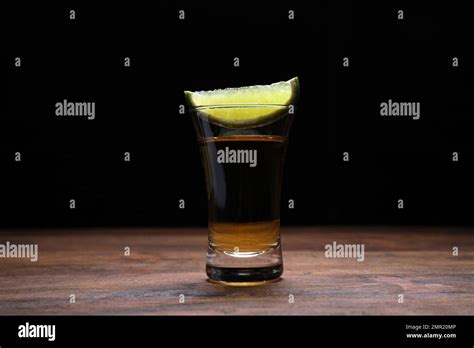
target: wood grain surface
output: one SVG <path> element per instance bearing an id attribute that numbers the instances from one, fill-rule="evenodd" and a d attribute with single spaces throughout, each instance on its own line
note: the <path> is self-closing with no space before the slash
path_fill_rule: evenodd
<path id="1" fill-rule="evenodd" d="M 0 231 L 0 243 L 37 243 L 39 247 L 39 260 L 33 263 L 28 259 L 0 258 L 0 315 L 75 315 L 79 314 L 106 315 L 269 315 L 391 315 L 474 314 L 474 239 L 471 229 L 432 227 L 356 227 L 328 227 L 282 228 L 282 236 L 285 270 L 282 280 L 267 286 L 247 288 L 228 288 L 207 282 L 204 269 L 207 238 L 207 231 L 203 229 L 146 229 L 142 228 Z M 334 242 L 341 243 L 361 243 L 365 245 L 365 261 L 359 263 L 354 259 L 329 259 L 324 256 L 324 245 Z M 124 250 L 127 246 L 131 248 L 131 256 L 124 256 Z M 459 256 L 453 256 L 452 251 L 455 246 L 459 248 Z M 75 295 L 76 303 L 69 303 L 71 293 Z M 184 295 L 184 303 L 180 303 L 180 294 Z M 290 303 L 290 295 L 294 295 L 294 303 Z M 403 303 L 397 302 L 403 293 Z"/>

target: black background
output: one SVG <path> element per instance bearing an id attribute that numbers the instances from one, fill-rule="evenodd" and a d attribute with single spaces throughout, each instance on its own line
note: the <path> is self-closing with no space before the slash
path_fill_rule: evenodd
<path id="1" fill-rule="evenodd" d="M 88 4 L 76 3 L 0 5 L 1 41 L 0 109 L 0 227 L 91 226 L 153 226 L 206 225 L 207 219 L 205 187 L 196 139 L 189 116 L 179 114 L 179 104 L 184 104 L 183 91 L 269 83 L 300 76 L 301 95 L 289 144 L 282 198 L 282 224 L 287 225 L 371 223 L 472 224 L 473 170 L 473 112 L 474 71 L 472 59 L 472 36 L 474 25 L 467 3 L 444 2 L 439 4 L 392 1 L 361 4 L 349 0 L 298 4 L 252 3 L 193 4 L 184 2 L 154 4 L 142 2 Z M 379 104 L 386 100 L 421 102 L 421 119 L 380 117 Z M 96 120 L 55 116 L 55 103 L 63 100 L 96 102 Z M 131 68 L 123 67 L 123 57 L 131 57 Z M 21 57 L 22 68 L 14 68 L 14 57 Z M 287 210 L 288 199 L 295 199 L 295 210 Z M 350 57 L 350 68 L 342 67 L 342 58 Z M 186 200 L 186 209 L 178 210 L 178 199 Z M 16 150 L 22 153 L 22 162 L 13 161 Z M 344 150 L 350 153 L 350 162 L 341 161 Z M 178 10 L 185 10 L 186 20 L 178 20 Z M 76 10 L 76 20 L 69 20 L 69 9 Z M 69 209 L 69 199 L 76 199 L 76 210 Z M 404 210 L 397 209 L 397 199 L 404 199 Z M 459 57 L 459 68 L 452 67 L 453 56 Z M 451 160 L 453 151 L 459 152 L 459 163 Z M 131 152 L 131 162 L 124 162 L 123 153 Z M 233 67 L 233 57 L 240 57 L 240 67 Z M 295 20 L 288 20 L 289 9 L 295 10 Z M 405 18 L 398 21 L 397 10 L 403 9 Z"/>

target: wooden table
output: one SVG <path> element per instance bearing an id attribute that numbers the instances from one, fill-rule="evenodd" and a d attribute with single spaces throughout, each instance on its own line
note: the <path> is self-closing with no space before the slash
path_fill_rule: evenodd
<path id="1" fill-rule="evenodd" d="M 203 229 L 167 229 L 151 228 L 0 231 L 0 243 L 39 243 L 39 259 L 36 263 L 26 259 L 0 258 L 0 315 L 100 314 L 179 315 L 222 315 L 273 314 L 277 315 L 414 314 L 420 315 L 443 314 L 474 314 L 474 240 L 471 229 L 432 227 L 328 227 L 282 228 L 285 269 L 283 280 L 267 286 L 247 288 L 229 288 L 208 283 L 204 272 L 207 232 Z M 342 243 L 361 243 L 365 245 L 365 259 L 362 263 L 352 259 L 329 259 L 324 256 L 324 246 L 333 242 Z M 130 247 L 131 256 L 124 256 L 124 247 Z M 453 247 L 459 247 L 459 256 L 453 256 Z M 71 294 L 75 294 L 75 303 L 70 303 Z M 403 303 L 399 303 L 399 295 L 403 295 Z"/>

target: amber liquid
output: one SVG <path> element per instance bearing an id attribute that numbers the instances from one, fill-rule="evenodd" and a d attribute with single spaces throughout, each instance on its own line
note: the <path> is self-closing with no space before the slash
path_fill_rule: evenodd
<path id="1" fill-rule="evenodd" d="M 256 256 L 278 247 L 280 243 L 279 225 L 281 185 L 287 141 L 285 137 L 278 136 L 256 135 L 232 135 L 205 139 L 199 143 L 203 160 L 208 196 L 209 226 L 209 246 L 213 249 L 231 256 L 242 257 L 249 257 Z M 257 156 L 256 166 L 252 167 L 247 163 L 218 163 L 218 150 L 226 150 L 256 150 Z"/>

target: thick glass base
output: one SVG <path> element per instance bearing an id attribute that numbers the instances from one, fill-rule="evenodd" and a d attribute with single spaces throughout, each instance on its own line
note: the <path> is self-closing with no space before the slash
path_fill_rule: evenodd
<path id="1" fill-rule="evenodd" d="M 244 287 L 249 286 L 257 286 L 272 283 L 279 280 L 283 272 L 283 266 L 281 263 L 280 265 L 268 267 L 250 268 L 231 268 L 215 267 L 207 265 L 206 270 L 210 282 L 227 286 L 240 286 Z"/>
<path id="2" fill-rule="evenodd" d="M 275 246 L 269 249 L 251 252 L 227 251 L 219 250 L 209 245 L 206 272 L 211 282 L 231 286 L 248 286 L 261 285 L 276 281 L 280 278 L 283 272 L 283 266 L 282 255 L 279 240 Z"/>

